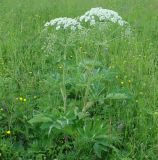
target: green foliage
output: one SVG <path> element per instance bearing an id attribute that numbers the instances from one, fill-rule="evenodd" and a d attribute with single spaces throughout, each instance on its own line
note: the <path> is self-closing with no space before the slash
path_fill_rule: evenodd
<path id="1" fill-rule="evenodd" d="M 55 159 L 64 160 L 132 160 L 145 160 L 149 159 L 156 160 L 158 156 L 157 152 L 158 114 L 157 102 L 158 92 L 157 46 L 158 28 L 156 0 L 147 1 L 141 0 L 136 3 L 132 0 L 126 1 L 83 0 L 79 1 L 75 0 L 44 0 L 21 1 L 15 0 L 0 0 L 0 17 L 1 21 L 0 26 L 0 159 L 5 160 L 51 160 Z M 54 17 L 66 16 L 77 17 L 96 5 L 116 10 L 130 23 L 132 31 L 130 35 L 127 30 L 116 25 L 98 24 L 94 27 L 88 26 L 83 30 L 74 32 L 68 31 L 56 31 L 52 29 L 45 30 L 43 26 L 45 23 Z"/>

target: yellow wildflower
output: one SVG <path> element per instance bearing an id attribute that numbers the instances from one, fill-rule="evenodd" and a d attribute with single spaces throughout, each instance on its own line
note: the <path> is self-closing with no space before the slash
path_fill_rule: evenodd
<path id="1" fill-rule="evenodd" d="M 57 68 L 62 69 L 63 67 L 63 65 L 61 65 Z"/>
<path id="2" fill-rule="evenodd" d="M 26 98 L 24 98 L 23 101 L 26 102 Z"/>
<path id="3" fill-rule="evenodd" d="M 6 132 L 7 135 L 10 135 L 11 133 L 10 129 L 9 131 L 8 129 Z"/>
<path id="4" fill-rule="evenodd" d="M 154 112 L 154 115 L 157 116 L 158 116 L 158 112 Z"/>
<path id="5" fill-rule="evenodd" d="M 18 100 L 23 101 L 23 98 L 21 97 L 18 98 L 20 99 Z"/>

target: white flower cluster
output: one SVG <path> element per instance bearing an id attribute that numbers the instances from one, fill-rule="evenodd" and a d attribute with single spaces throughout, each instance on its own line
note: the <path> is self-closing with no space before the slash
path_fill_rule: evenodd
<path id="1" fill-rule="evenodd" d="M 118 15 L 118 13 L 112 10 L 104 9 L 100 7 L 96 8 L 93 8 L 88 11 L 83 15 L 80 17 L 80 21 L 89 22 L 91 26 L 92 25 L 95 25 L 96 21 L 98 20 L 102 22 L 102 21 L 104 22 L 106 21 L 110 21 L 114 23 L 117 23 L 122 26 L 126 24 L 127 22 L 123 20 L 121 16 Z"/>
<path id="2" fill-rule="evenodd" d="M 64 17 L 60 17 L 62 18 L 58 18 L 51 20 L 51 21 L 46 23 L 44 26 L 46 27 L 51 26 L 55 26 L 56 28 L 56 30 L 63 29 L 72 29 L 70 30 L 82 29 L 82 27 L 80 23 L 80 21 L 79 23 L 76 19 Z"/>
<path id="3" fill-rule="evenodd" d="M 127 22 L 123 20 L 121 16 L 116 12 L 112 10 L 104 9 L 100 7 L 97 8 L 93 8 L 88 11 L 78 19 L 77 18 L 73 19 L 73 18 L 62 17 L 54 19 L 49 22 L 46 23 L 44 27 L 53 26 L 57 29 L 55 30 L 65 29 L 69 29 L 74 31 L 74 30 L 78 29 L 82 29 L 84 27 L 81 24 L 81 22 L 85 22 L 90 24 L 91 25 L 95 25 L 97 21 L 104 22 L 110 21 L 114 23 L 118 23 L 121 26 L 123 26 L 128 23 Z"/>

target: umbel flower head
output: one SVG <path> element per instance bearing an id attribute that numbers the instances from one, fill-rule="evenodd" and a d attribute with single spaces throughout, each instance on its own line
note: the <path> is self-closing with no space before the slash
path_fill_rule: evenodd
<path id="1" fill-rule="evenodd" d="M 74 30 L 78 29 L 82 29 L 82 27 L 80 23 L 80 21 L 79 23 L 76 19 L 64 17 L 62 17 L 54 19 L 49 22 L 48 22 L 44 25 L 46 26 L 44 27 L 53 26 L 57 29 L 55 30 L 66 29 Z"/>
<path id="2" fill-rule="evenodd" d="M 96 21 L 104 22 L 109 21 L 114 22 L 112 23 L 117 23 L 121 26 L 124 26 L 127 22 L 123 20 L 121 16 L 118 16 L 120 15 L 116 12 L 112 10 L 104 9 L 101 7 L 97 7 L 99 8 L 93 8 L 88 11 L 83 15 L 80 17 L 80 21 L 89 22 L 91 26 L 92 25 L 95 25 Z"/>
<path id="3" fill-rule="evenodd" d="M 103 7 L 99 7 L 95 8 L 92 8 L 83 15 L 80 17 L 72 19 L 74 18 L 63 17 L 57 18 L 56 18 L 50 21 L 51 22 L 46 22 L 44 26 L 46 27 L 53 26 L 51 27 L 55 27 L 56 30 L 64 30 L 68 29 L 74 31 L 78 29 L 83 29 L 84 27 L 82 26 L 83 22 L 87 23 L 91 25 L 95 25 L 97 21 L 98 22 L 105 22 L 103 23 L 109 22 L 116 23 L 120 25 L 121 26 L 125 26 L 123 25 L 129 24 L 125 21 L 124 21 L 122 17 L 116 12 L 112 10 L 106 9 L 101 8 Z M 128 32 L 130 31 L 128 30 L 127 30 Z"/>

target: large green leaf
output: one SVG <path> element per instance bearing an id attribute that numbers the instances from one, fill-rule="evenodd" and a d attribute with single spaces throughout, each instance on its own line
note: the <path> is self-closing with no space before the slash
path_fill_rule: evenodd
<path id="1" fill-rule="evenodd" d="M 95 143 L 93 147 L 94 149 L 94 151 L 97 156 L 97 157 L 102 158 L 101 154 L 103 151 L 107 151 L 107 147 L 101 144 L 97 143 Z"/>
<path id="2" fill-rule="evenodd" d="M 106 99 L 113 99 L 118 100 L 125 99 L 129 99 L 130 98 L 127 94 L 123 93 L 109 93 L 106 97 Z"/>
<path id="3" fill-rule="evenodd" d="M 29 123 L 33 124 L 37 123 L 41 123 L 52 122 L 52 119 L 42 114 L 39 114 L 33 117 L 33 118 L 29 120 Z"/>

